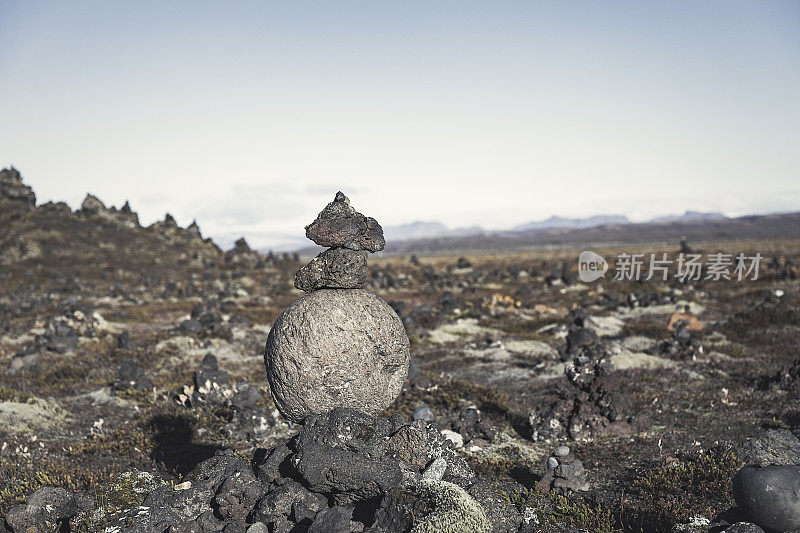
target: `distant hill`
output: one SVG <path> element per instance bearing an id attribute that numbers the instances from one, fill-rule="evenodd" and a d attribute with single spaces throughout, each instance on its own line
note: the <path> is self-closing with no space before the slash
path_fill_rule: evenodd
<path id="1" fill-rule="evenodd" d="M 727 218 L 724 214 L 717 212 L 705 213 L 693 211 L 687 211 L 682 215 L 671 215 L 654 218 L 649 222 L 654 223 L 660 223 L 682 221 L 687 221 L 718 220 Z"/>
<path id="2" fill-rule="evenodd" d="M 452 229 L 439 222 L 432 222 L 416 221 L 408 224 L 384 227 L 384 233 L 387 240 L 409 240 L 436 237 L 451 236 L 464 236 L 485 234 L 486 230 L 478 226 L 464 227 Z"/>
<path id="3" fill-rule="evenodd" d="M 525 224 L 514 227 L 512 231 L 517 232 L 526 232 L 536 230 L 541 230 L 555 228 L 587 228 L 613 224 L 630 224 L 631 222 L 626 215 L 598 215 L 586 218 L 565 218 L 556 216 L 552 216 L 546 220 L 530 222 Z"/>
<path id="4" fill-rule="evenodd" d="M 685 235 L 690 243 L 695 241 L 721 239 L 755 239 L 766 238 L 775 239 L 800 238 L 800 212 L 765 215 L 753 215 L 736 218 L 702 217 L 681 217 L 672 221 L 601 225 L 597 227 L 532 229 L 521 231 L 493 232 L 478 236 L 462 237 L 444 237 L 402 241 L 387 241 L 386 254 L 432 253 L 445 252 L 459 253 L 521 250 L 547 246 L 596 246 L 604 244 L 625 244 L 655 242 L 676 242 Z"/>

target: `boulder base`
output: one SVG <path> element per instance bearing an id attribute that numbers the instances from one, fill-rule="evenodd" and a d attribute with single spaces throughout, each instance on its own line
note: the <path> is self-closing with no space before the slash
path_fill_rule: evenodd
<path id="1" fill-rule="evenodd" d="M 289 306 L 278 318 L 269 334 L 264 356 L 267 376 L 276 406 L 287 419 L 297 422 L 304 420 L 308 415 L 325 413 L 336 407 L 347 407 L 373 415 L 388 407 L 398 396 L 407 374 L 410 356 L 409 341 L 401 321 L 389 305 L 377 296 L 361 289 L 318 290 L 304 296 Z"/>

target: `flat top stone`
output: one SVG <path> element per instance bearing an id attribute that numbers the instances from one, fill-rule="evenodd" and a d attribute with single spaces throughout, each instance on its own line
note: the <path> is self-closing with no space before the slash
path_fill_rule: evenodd
<path id="1" fill-rule="evenodd" d="M 381 226 L 374 218 L 366 217 L 351 207 L 349 199 L 342 193 L 338 192 L 333 202 L 329 203 L 311 224 L 305 227 L 306 236 L 320 246 L 331 247 L 345 247 L 358 250 L 362 249 L 372 252 L 382 250 L 385 246 L 385 240 Z"/>

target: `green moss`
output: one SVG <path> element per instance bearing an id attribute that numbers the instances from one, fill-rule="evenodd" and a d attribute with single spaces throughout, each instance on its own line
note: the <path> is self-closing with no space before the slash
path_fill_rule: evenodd
<path id="1" fill-rule="evenodd" d="M 105 515 L 111 514 L 140 505 L 150 491 L 154 490 L 164 483 L 151 474 L 144 472 L 124 472 L 95 491 L 97 507 Z"/>
<path id="2" fill-rule="evenodd" d="M 56 457 L 52 456 L 43 460 L 31 461 L 8 466 L 3 468 L 4 480 L 0 486 L 0 515 L 6 512 L 13 506 L 24 502 L 27 496 L 44 486 L 61 487 L 72 492 L 88 491 L 98 486 L 109 478 L 110 473 L 105 471 L 99 471 Z"/>
<path id="3" fill-rule="evenodd" d="M 430 514 L 415 521 L 411 533 L 491 533 L 491 526 L 481 506 L 465 491 L 456 485 L 448 482 L 432 480 L 424 480 L 420 486 L 420 495 L 431 502 L 434 510 Z"/>
<path id="4" fill-rule="evenodd" d="M 724 510 L 731 503 L 729 494 L 730 480 L 743 463 L 731 450 L 720 448 L 716 448 L 702 452 L 687 454 L 677 459 L 670 460 L 654 467 L 650 466 L 632 481 L 630 490 L 643 500 L 648 511 L 667 520 L 675 522 L 684 522 L 694 515 L 712 516 Z"/>
<path id="5" fill-rule="evenodd" d="M 30 396 L 6 384 L 0 384 L 0 401 L 9 401 L 23 403 L 27 402 Z"/>
<path id="6" fill-rule="evenodd" d="M 551 504 L 551 511 L 543 520 L 554 527 L 563 524 L 567 524 L 596 533 L 614 533 L 622 530 L 616 527 L 613 512 L 609 509 L 599 506 L 591 505 L 572 496 L 554 494 L 550 494 L 548 498 Z"/>
<path id="7" fill-rule="evenodd" d="M 406 416 L 410 416 L 414 409 L 423 405 L 450 411 L 455 411 L 469 403 L 476 405 L 485 414 L 493 414 L 505 417 L 511 410 L 511 404 L 509 398 L 503 393 L 492 387 L 454 379 L 448 379 L 426 371 L 425 376 L 431 381 L 433 386 L 426 389 L 413 389 L 408 392 L 403 392 L 390 407 L 385 410 L 382 415 L 388 417 L 396 413 L 400 413 Z"/>

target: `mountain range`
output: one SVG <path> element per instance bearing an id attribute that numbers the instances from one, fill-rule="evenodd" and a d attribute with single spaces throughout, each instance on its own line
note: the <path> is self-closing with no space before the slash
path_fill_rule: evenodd
<path id="1" fill-rule="evenodd" d="M 439 222 L 419 221 L 401 225 L 384 227 L 384 231 L 388 241 L 408 241 L 432 238 L 480 236 L 490 234 L 528 234 L 539 231 L 558 229 L 585 229 L 606 226 L 635 224 L 625 215 L 597 215 L 584 218 L 568 218 L 553 216 L 544 220 L 530 222 L 516 226 L 508 230 L 487 230 L 479 226 L 460 227 L 452 229 Z M 669 215 L 655 218 L 643 223 L 687 222 L 721 220 L 728 217 L 718 212 L 707 212 L 687 211 L 682 215 Z"/>

